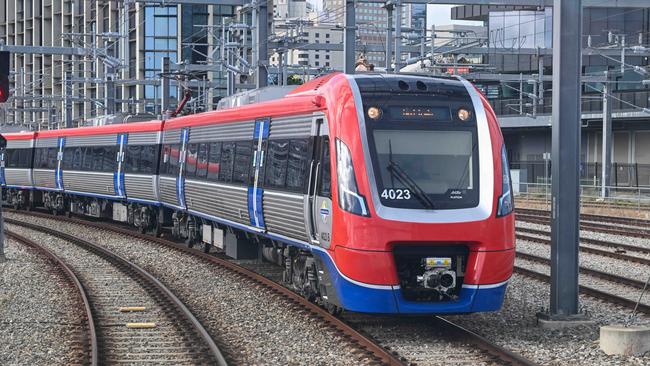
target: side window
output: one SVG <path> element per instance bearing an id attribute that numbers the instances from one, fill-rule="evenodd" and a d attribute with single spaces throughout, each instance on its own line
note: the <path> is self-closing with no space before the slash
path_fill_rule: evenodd
<path id="1" fill-rule="evenodd" d="M 73 164 L 74 152 L 74 148 L 70 147 L 66 147 L 65 149 L 64 147 L 63 165 L 64 169 L 72 169 Z"/>
<path id="2" fill-rule="evenodd" d="M 103 162 L 102 166 L 105 171 L 111 172 L 115 171 L 117 164 L 117 156 L 118 146 L 106 146 L 102 148 L 104 151 L 103 158 Z"/>
<path id="3" fill-rule="evenodd" d="M 214 142 L 210 144 L 209 148 L 208 161 L 207 174 L 207 178 L 211 180 L 218 180 L 220 168 L 221 152 L 221 142 Z"/>
<path id="4" fill-rule="evenodd" d="M 208 156 L 208 149 L 209 145 L 206 143 L 201 143 L 198 147 L 197 161 L 196 176 L 199 178 L 206 178 L 207 174 Z"/>
<path id="5" fill-rule="evenodd" d="M 252 163 L 252 141 L 246 141 L 244 142 L 238 142 L 236 145 L 236 155 L 234 167 L 233 181 L 240 183 L 248 183 L 248 179 L 249 175 L 250 167 Z"/>
<path id="6" fill-rule="evenodd" d="M 155 160 L 157 156 L 156 145 L 146 145 L 141 147 L 140 164 L 140 172 L 148 174 L 155 174 Z"/>
<path id="7" fill-rule="evenodd" d="M 130 145 L 126 147 L 125 166 L 125 171 L 128 173 L 140 173 L 141 153 L 141 147 L 139 146 Z"/>
<path id="8" fill-rule="evenodd" d="M 233 142 L 225 142 L 222 144 L 222 148 L 221 159 L 219 177 L 219 181 L 228 182 L 232 182 L 233 171 L 233 167 L 235 155 L 235 148 L 236 144 Z"/>
<path id="9" fill-rule="evenodd" d="M 168 174 L 174 176 L 178 175 L 179 171 L 179 162 L 180 148 L 180 144 L 173 144 L 171 145 L 170 146 L 170 153 L 168 170 Z"/>
<path id="10" fill-rule="evenodd" d="M 327 197 L 331 198 L 331 167 L 329 142 L 328 138 L 324 138 L 322 141 L 321 174 L 320 184 L 319 191 L 319 195 L 323 197 Z"/>
<path id="11" fill-rule="evenodd" d="M 187 150 L 185 164 L 185 171 L 186 177 L 193 177 L 196 175 L 197 161 L 197 154 L 198 144 L 192 143 L 187 146 Z"/>
<path id="12" fill-rule="evenodd" d="M 85 147 L 84 149 L 83 147 L 84 154 L 84 158 L 82 162 L 82 169 L 85 171 L 101 171 L 101 165 L 97 167 L 93 165 L 93 156 L 94 148 L 92 147 Z"/>
<path id="13" fill-rule="evenodd" d="M 18 150 L 14 149 L 7 149 L 7 167 L 14 168 L 18 167 L 19 159 L 19 154 Z"/>
<path id="14" fill-rule="evenodd" d="M 92 163 L 93 170 L 105 172 L 106 170 L 103 165 L 104 153 L 104 148 L 102 147 L 94 147 L 88 149 L 92 151 Z"/>
<path id="15" fill-rule="evenodd" d="M 304 187 L 304 183 L 307 178 L 307 170 L 308 168 L 307 163 L 310 158 L 309 150 L 309 140 L 305 139 L 298 140 L 292 140 L 290 145 L 287 168 L 287 174 L 286 185 L 288 189 L 303 191 Z"/>
<path id="16" fill-rule="evenodd" d="M 52 169 L 56 169 L 58 164 L 58 161 L 57 161 L 59 149 L 57 148 L 48 148 L 47 167 L 47 168 Z"/>
<path id="17" fill-rule="evenodd" d="M 270 140 L 268 144 L 267 155 L 268 155 L 265 174 L 265 185 L 278 188 L 283 188 L 286 181 L 286 174 L 289 149 L 289 142 L 285 140 Z"/>
<path id="18" fill-rule="evenodd" d="M 171 150 L 170 145 L 163 145 L 162 150 L 161 148 L 160 165 L 160 169 L 159 174 L 162 175 L 167 175 L 169 170 L 170 158 Z"/>
<path id="19" fill-rule="evenodd" d="M 81 147 L 75 147 L 74 150 L 72 164 L 72 169 L 75 170 L 80 170 L 83 158 L 83 151 Z"/>
<path id="20" fill-rule="evenodd" d="M 47 149 L 45 148 L 37 148 L 36 150 L 35 148 L 34 168 L 43 168 L 46 163 L 47 155 Z"/>

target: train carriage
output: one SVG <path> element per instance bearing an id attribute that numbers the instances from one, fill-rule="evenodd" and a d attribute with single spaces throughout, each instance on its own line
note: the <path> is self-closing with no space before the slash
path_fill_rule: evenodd
<path id="1" fill-rule="evenodd" d="M 213 244 L 233 258 L 263 258 L 284 267 L 284 280 L 305 296 L 331 309 L 394 314 L 437 313 L 462 313 L 499 310 L 514 263 L 514 229 L 513 204 L 503 139 L 495 116 L 487 101 L 471 84 L 461 79 L 403 75 L 347 75 L 335 73 L 301 85 L 282 98 L 169 120 L 81 129 L 38 132 L 34 173 L 43 195 L 64 195 L 64 210 L 111 217 L 146 230 L 170 224 L 173 235 L 191 244 L 203 242 L 206 250 Z M 104 153 L 100 172 L 94 162 L 100 149 Z"/>
<path id="2" fill-rule="evenodd" d="M 33 193 L 32 190 L 34 186 L 34 178 L 32 170 L 32 163 L 34 151 L 34 132 L 22 132 L 20 133 L 8 134 L 4 135 L 7 141 L 6 149 L 0 156 L 0 180 L 3 186 L 6 187 L 6 199 L 9 204 L 15 207 L 26 207 L 30 201 L 30 197 Z"/>

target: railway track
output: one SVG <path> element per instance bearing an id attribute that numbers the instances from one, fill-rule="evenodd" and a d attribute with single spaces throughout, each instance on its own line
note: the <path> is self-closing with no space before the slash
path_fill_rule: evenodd
<path id="1" fill-rule="evenodd" d="M 72 245 L 59 245 L 49 240 L 45 246 L 7 229 L 7 235 L 40 251 L 62 267 L 70 280 L 77 288 L 84 303 L 88 333 L 88 357 L 82 363 L 94 365 L 108 363 L 151 364 L 200 364 L 227 365 L 226 361 L 215 343 L 195 317 L 175 295 L 154 277 L 135 264 L 102 247 L 51 228 L 5 218 L 6 223 L 30 230 Z"/>
<path id="2" fill-rule="evenodd" d="M 624 236 L 629 236 L 643 238 L 650 238 L 650 220 L 644 220 L 632 218 L 628 218 L 587 214 L 581 214 L 581 221 L 580 225 L 581 229 L 591 231 Z M 528 209 L 517 209 L 516 214 L 516 219 L 522 221 L 545 225 L 550 225 L 549 211 Z M 604 224 L 606 222 L 611 224 Z"/>
<path id="3" fill-rule="evenodd" d="M 262 274 L 226 259 L 184 246 L 166 239 L 158 238 L 136 232 L 123 226 L 101 222 L 62 217 L 54 217 L 50 215 L 36 212 L 25 212 L 10 210 L 17 213 L 59 220 L 92 227 L 159 244 L 197 257 L 214 265 L 220 266 L 242 277 L 292 300 L 295 306 L 293 310 L 300 311 L 307 310 L 314 320 L 327 322 L 329 327 L 338 331 L 344 338 L 359 346 L 356 353 L 363 354 L 373 357 L 379 364 L 396 365 L 416 364 L 406 359 L 395 348 L 387 349 L 377 343 L 368 332 L 356 329 L 354 320 L 345 321 L 334 316 L 319 306 L 307 300 L 284 286 Z M 509 351 L 466 329 L 442 317 L 429 317 L 425 319 L 420 318 L 420 323 L 424 322 L 436 327 L 439 334 L 437 340 L 449 345 L 456 345 L 457 349 L 465 348 L 458 353 L 469 364 L 536 365 L 532 361 Z M 391 321 L 414 321 L 395 318 Z M 251 262 L 247 267 L 254 267 Z M 353 317 L 365 315 L 354 314 Z"/>
<path id="4" fill-rule="evenodd" d="M 583 245 L 580 245 L 579 250 L 582 252 L 606 257 L 650 266 L 650 259 L 646 257 L 642 257 L 625 254 L 625 250 L 620 250 L 624 249 L 641 253 L 648 253 L 647 249 L 618 243 L 592 239 L 580 238 L 580 242 L 613 249 L 614 251 L 603 250 Z M 548 231 L 524 228 L 517 228 L 516 238 L 549 246 L 551 245 L 551 241 L 550 237 L 546 237 L 534 236 L 523 234 L 525 232 L 540 235 L 548 236 L 551 234 L 547 232 Z"/>
<path id="5" fill-rule="evenodd" d="M 597 278 L 619 285 L 625 286 L 632 289 L 644 290 L 645 282 L 600 271 L 581 266 L 579 268 L 580 274 Z M 597 289 L 592 286 L 580 285 L 580 289 L 581 293 L 623 306 L 627 308 L 634 309 L 637 303 L 636 300 L 637 296 L 633 299 L 621 296 Z M 536 271 L 520 266 L 515 266 L 515 271 L 521 274 L 548 282 L 551 278 L 547 274 Z M 518 251 L 517 257 L 525 260 L 542 264 L 550 267 L 550 259 Z M 639 303 L 637 310 L 645 314 L 650 314 L 650 304 Z"/>

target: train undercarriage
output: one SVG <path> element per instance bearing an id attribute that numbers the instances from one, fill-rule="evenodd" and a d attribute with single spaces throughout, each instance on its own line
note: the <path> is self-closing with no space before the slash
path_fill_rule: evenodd
<path id="1" fill-rule="evenodd" d="M 283 268 L 282 281 L 295 291 L 309 300 L 319 304 L 335 315 L 343 309 L 329 301 L 322 269 L 323 264 L 308 251 L 214 223 L 180 211 L 173 211 L 165 208 L 136 203 L 119 203 L 99 198 L 70 195 L 59 192 L 42 192 L 7 188 L 4 192 L 4 203 L 16 209 L 30 209 L 40 206 L 55 215 L 65 214 L 69 215 L 74 214 L 123 222 L 135 227 L 141 232 L 159 236 L 163 226 L 171 227 L 171 234 L 174 239 L 183 240 L 189 247 L 200 246 L 203 251 L 208 253 L 214 248 L 221 250 L 229 257 L 236 259 L 267 261 Z"/>

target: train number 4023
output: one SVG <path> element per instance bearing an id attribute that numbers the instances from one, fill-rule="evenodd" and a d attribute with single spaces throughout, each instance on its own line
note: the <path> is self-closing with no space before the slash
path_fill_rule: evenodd
<path id="1" fill-rule="evenodd" d="M 381 197 L 388 200 L 407 200 L 411 199 L 411 194 L 410 190 L 406 189 L 384 189 L 381 194 Z"/>

